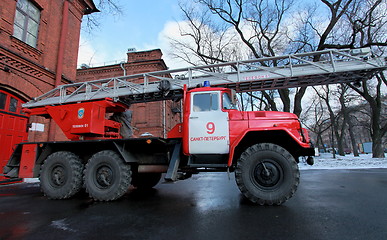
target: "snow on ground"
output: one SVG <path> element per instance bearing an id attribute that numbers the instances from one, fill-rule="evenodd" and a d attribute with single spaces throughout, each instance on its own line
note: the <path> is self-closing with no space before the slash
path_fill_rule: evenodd
<path id="1" fill-rule="evenodd" d="M 372 154 L 362 154 L 358 157 L 354 157 L 352 153 L 345 156 L 336 155 L 334 159 L 331 153 L 321 153 L 320 156 L 314 157 L 314 165 L 312 166 L 307 165 L 305 161 L 300 160 L 299 167 L 301 169 L 349 169 L 372 168 L 387 168 L 387 158 L 372 158 Z"/>

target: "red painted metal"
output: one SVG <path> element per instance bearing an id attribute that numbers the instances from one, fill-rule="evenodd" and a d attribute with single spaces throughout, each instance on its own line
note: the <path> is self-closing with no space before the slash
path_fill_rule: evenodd
<path id="1" fill-rule="evenodd" d="M 248 132 L 279 131 L 285 132 L 302 147 L 306 148 L 310 148 L 310 140 L 306 130 L 301 128 L 298 118 L 295 114 L 285 112 L 263 111 L 241 111 L 233 109 L 223 109 L 221 110 L 228 113 L 229 125 L 230 146 L 228 166 L 231 166 L 234 155 L 234 151 L 236 147 Z M 171 138 L 181 137 L 183 140 L 183 152 L 185 155 L 189 155 L 189 143 L 188 134 L 191 99 L 191 93 L 195 92 L 216 91 L 226 92 L 231 96 L 231 90 L 224 88 L 216 88 L 205 87 L 201 88 L 198 88 L 188 91 L 184 100 L 184 107 L 183 124 L 178 127 L 173 128 L 168 137 Z"/>
<path id="2" fill-rule="evenodd" d="M 178 124 L 171 129 L 168 133 L 167 138 L 171 139 L 172 138 L 182 138 L 183 136 L 183 124 L 179 123 L 181 124 Z"/>
<path id="3" fill-rule="evenodd" d="M 2 170 L 7 163 L 17 144 L 28 140 L 27 126 L 28 120 L 27 116 L 21 114 L 21 104 L 24 103 L 22 100 L 11 94 L 7 92 L 0 90 L 1 98 L 3 100 L 0 104 L 0 169 Z M 9 182 L 8 179 L 0 175 L 0 184 L 3 182 Z"/>
<path id="4" fill-rule="evenodd" d="M 33 174 L 34 167 L 37 154 L 37 144 L 24 144 L 22 148 L 22 153 L 19 171 L 19 177 L 24 178 L 31 178 L 35 177 Z"/>
<path id="5" fill-rule="evenodd" d="M 189 144 L 188 140 L 189 132 L 189 117 L 191 112 L 190 108 L 191 104 L 191 95 L 192 89 L 191 91 L 187 91 L 186 86 L 185 87 L 183 107 L 183 121 L 182 140 L 182 146 L 183 154 L 185 155 L 189 155 Z"/>
<path id="6" fill-rule="evenodd" d="M 103 100 L 63 105 L 39 107 L 41 108 L 25 109 L 25 111 L 30 115 L 38 115 L 52 118 L 61 129 L 68 139 L 73 140 L 80 140 L 103 139 L 116 138 L 114 139 L 122 138 L 119 132 L 121 124 L 112 120 L 108 119 L 110 113 L 126 111 L 127 107 L 125 104 L 112 102 L 112 99 L 107 99 Z"/>

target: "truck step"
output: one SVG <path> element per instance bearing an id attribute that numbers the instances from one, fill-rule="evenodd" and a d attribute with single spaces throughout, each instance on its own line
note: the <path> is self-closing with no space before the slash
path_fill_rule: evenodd
<path id="1" fill-rule="evenodd" d="M 181 142 L 180 142 L 176 144 L 174 148 L 169 166 L 166 174 L 164 178 L 167 181 L 176 181 L 178 177 L 177 171 L 178 171 L 180 160 Z"/>

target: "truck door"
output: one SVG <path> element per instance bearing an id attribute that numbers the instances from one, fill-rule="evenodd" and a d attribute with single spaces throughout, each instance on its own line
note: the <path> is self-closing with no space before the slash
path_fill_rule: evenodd
<path id="1" fill-rule="evenodd" d="M 225 154 L 229 153 L 229 136 L 228 113 L 221 110 L 221 104 L 220 92 L 214 91 L 212 92 L 202 92 L 192 93 L 191 106 L 191 112 L 189 118 L 189 154 Z"/>

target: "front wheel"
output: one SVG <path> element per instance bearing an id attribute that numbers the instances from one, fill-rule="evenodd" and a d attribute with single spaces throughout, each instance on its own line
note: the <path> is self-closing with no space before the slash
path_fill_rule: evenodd
<path id="1" fill-rule="evenodd" d="M 131 182 L 131 166 L 125 163 L 123 160 L 115 151 L 106 150 L 97 153 L 93 155 L 86 165 L 84 175 L 84 179 L 86 190 L 91 198 L 98 201 L 110 201 L 115 200 L 119 198 L 125 194 L 129 187 Z"/>
<path id="2" fill-rule="evenodd" d="M 269 143 L 260 143 L 252 146 L 245 150 L 238 161 L 235 173 L 236 182 L 243 195 L 252 202 L 261 205 L 280 205 L 293 196 L 298 186 L 300 176 L 298 166 L 292 155 L 285 149 L 277 145 Z"/>

